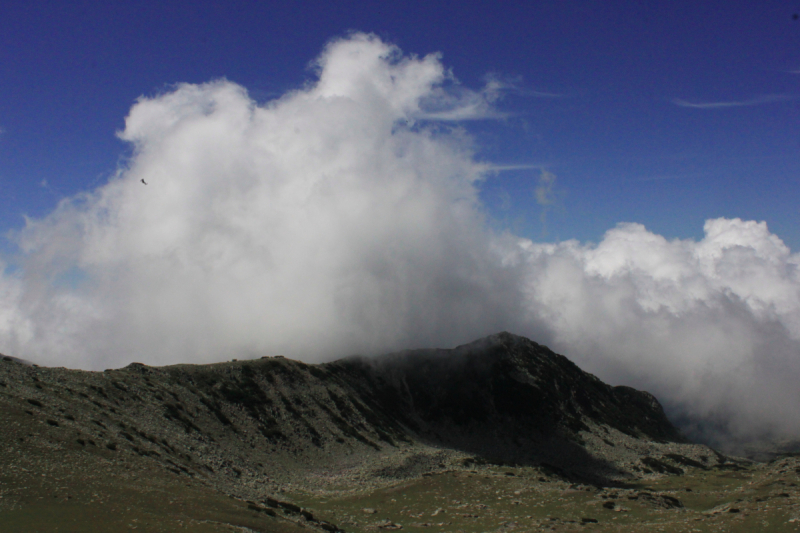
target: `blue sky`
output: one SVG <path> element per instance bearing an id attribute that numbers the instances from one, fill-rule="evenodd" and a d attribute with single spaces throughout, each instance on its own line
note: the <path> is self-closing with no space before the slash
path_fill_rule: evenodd
<path id="1" fill-rule="evenodd" d="M 558 177 L 553 187 L 557 203 L 549 208 L 544 224 L 533 192 L 540 172 L 532 168 L 503 172 L 483 184 L 483 199 L 497 222 L 533 239 L 597 241 L 618 222 L 637 222 L 668 238 L 701 238 L 704 219 L 722 217 L 762 220 L 795 251 L 800 249 L 797 200 L 800 196 L 800 134 L 797 127 L 800 72 L 800 23 L 791 19 L 800 4 L 780 1 L 675 2 L 665 3 L 570 1 L 558 2 L 457 3 L 453 2 L 246 2 L 45 2 L 5 3 L 0 20 L 0 230 L 22 227 L 22 214 L 39 217 L 49 213 L 60 199 L 105 183 L 129 148 L 114 136 L 137 97 L 159 93 L 179 82 L 200 83 L 223 77 L 244 86 L 257 101 L 266 101 L 307 82 L 314 76 L 307 66 L 330 40 L 353 30 L 372 32 L 410 54 L 442 53 L 444 63 L 465 87 L 479 88 L 490 74 L 513 85 L 496 104 L 507 119 L 462 123 L 476 137 L 479 158 L 500 165 L 542 165 Z"/>

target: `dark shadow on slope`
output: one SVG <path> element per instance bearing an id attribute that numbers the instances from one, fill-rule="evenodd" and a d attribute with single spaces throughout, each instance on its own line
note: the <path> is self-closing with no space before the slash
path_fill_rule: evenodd
<path id="1" fill-rule="evenodd" d="M 394 424 L 414 431 L 418 437 L 434 445 L 456 449 L 501 464 L 536 465 L 547 463 L 573 474 L 597 478 L 595 482 L 609 482 L 603 473 L 620 474 L 610 462 L 590 456 L 578 432 L 588 430 L 587 422 L 610 426 L 630 436 L 661 442 L 686 442 L 667 418 L 653 395 L 627 387 L 612 387 L 580 369 L 567 359 L 527 339 L 506 333 L 502 333 L 452 350 L 414 350 L 372 358 L 354 357 L 323 365 L 330 372 L 349 385 L 372 409 L 386 414 Z"/>

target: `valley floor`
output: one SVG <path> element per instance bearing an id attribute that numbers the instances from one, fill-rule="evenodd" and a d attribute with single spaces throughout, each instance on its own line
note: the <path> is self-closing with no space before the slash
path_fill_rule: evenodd
<path id="1" fill-rule="evenodd" d="M 796 458 L 786 457 L 769 464 L 754 464 L 736 471 L 691 469 L 684 475 L 657 475 L 641 481 L 618 487 L 597 487 L 545 477 L 537 468 L 514 468 L 490 466 L 471 471 L 456 471 L 425 477 L 371 493 L 329 497 L 307 494 L 293 494 L 294 501 L 316 513 L 324 514 L 348 531 L 361 532 L 392 530 L 415 532 L 454 532 L 556 531 L 705 532 L 800 531 L 800 493 L 796 484 L 800 463 Z"/>
<path id="2" fill-rule="evenodd" d="M 599 531 L 663 532 L 768 531 L 800 531 L 800 491 L 797 484 L 800 460 L 787 456 L 769 463 L 728 465 L 724 468 L 686 468 L 683 475 L 653 474 L 627 484 L 599 487 L 562 478 L 545 468 L 472 465 L 408 479 L 378 489 L 354 487 L 332 493 L 296 486 L 278 494 L 279 500 L 248 501 L 232 497 L 185 473 L 166 470 L 158 463 L 103 447 L 103 443 L 78 443 L 61 428 L 22 410 L 6 409 L 2 411 L 0 446 L 0 532 L 124 531 L 275 532 L 342 530 L 352 532 L 406 531 L 410 532 Z"/>

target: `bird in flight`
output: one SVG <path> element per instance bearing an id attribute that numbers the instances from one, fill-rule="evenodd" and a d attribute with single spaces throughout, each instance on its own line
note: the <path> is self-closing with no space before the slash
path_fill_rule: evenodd
<path id="1" fill-rule="evenodd" d="M 143 177 L 141 180 L 141 182 L 146 185 L 147 185 L 147 183 L 144 179 Z"/>

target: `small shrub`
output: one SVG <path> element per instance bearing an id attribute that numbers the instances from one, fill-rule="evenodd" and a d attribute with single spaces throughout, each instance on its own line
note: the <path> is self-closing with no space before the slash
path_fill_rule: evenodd
<path id="1" fill-rule="evenodd" d="M 28 403 L 37 407 L 43 407 L 43 404 L 39 401 L 35 399 L 28 399 L 27 401 Z"/>
<path id="2" fill-rule="evenodd" d="M 56 427 L 59 427 L 59 423 L 55 420 L 51 419 L 47 419 L 46 422 L 48 425 Z"/>
<path id="3" fill-rule="evenodd" d="M 106 448 L 107 448 L 110 450 L 115 451 L 117 450 L 117 446 L 116 443 L 112 442 L 110 442 L 106 444 Z"/>

